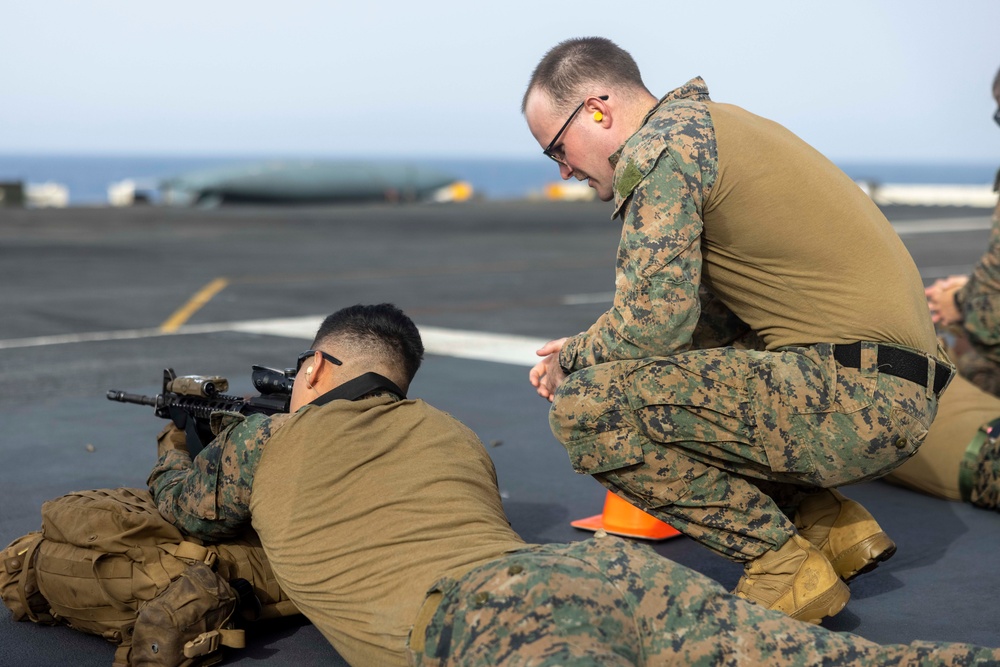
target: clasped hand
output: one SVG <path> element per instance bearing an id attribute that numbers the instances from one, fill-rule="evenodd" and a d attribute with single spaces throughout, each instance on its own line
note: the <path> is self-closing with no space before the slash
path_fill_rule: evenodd
<path id="1" fill-rule="evenodd" d="M 566 375 L 559 363 L 559 354 L 568 337 L 550 341 L 535 353 L 542 358 L 529 372 L 529 380 L 536 389 L 539 395 L 551 402 L 558 387 L 565 380 Z"/>
<path id="2" fill-rule="evenodd" d="M 960 275 L 937 280 L 930 286 L 924 289 L 933 323 L 944 326 L 962 321 L 963 317 L 955 302 L 955 293 L 968 282 L 968 276 Z"/>

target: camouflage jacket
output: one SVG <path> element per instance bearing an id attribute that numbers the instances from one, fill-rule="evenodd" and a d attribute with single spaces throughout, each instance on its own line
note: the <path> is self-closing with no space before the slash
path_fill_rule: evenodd
<path id="1" fill-rule="evenodd" d="M 161 513 L 186 534 L 208 541 L 218 541 L 238 536 L 250 523 L 249 503 L 255 471 L 264 447 L 271 436 L 291 415 L 279 414 L 268 417 L 260 414 L 245 416 L 235 413 L 220 412 L 212 415 L 212 427 L 217 436 L 193 460 L 186 451 L 171 449 L 163 454 L 152 471 L 147 482 Z"/>
<path id="2" fill-rule="evenodd" d="M 616 292 L 612 308 L 600 317 L 588 330 L 569 339 L 560 352 L 560 365 L 569 372 L 609 361 L 668 355 L 701 346 L 696 329 L 709 329 L 708 339 L 716 344 L 739 333 L 731 328 L 747 328 L 723 307 L 718 319 L 699 323 L 703 305 L 699 297 L 702 269 L 701 244 L 703 205 L 717 177 L 718 161 L 714 128 L 707 107 L 708 91 L 703 80 L 698 77 L 666 95 L 647 115 L 640 129 L 610 158 L 614 167 L 615 217 L 623 216 L 623 228 L 616 267 Z"/>
<path id="3" fill-rule="evenodd" d="M 974 269 L 967 284 L 955 294 L 955 299 L 963 318 L 963 325 L 972 340 L 989 359 L 1000 363 L 1000 203 L 993 214 L 993 226 L 988 249 Z"/>

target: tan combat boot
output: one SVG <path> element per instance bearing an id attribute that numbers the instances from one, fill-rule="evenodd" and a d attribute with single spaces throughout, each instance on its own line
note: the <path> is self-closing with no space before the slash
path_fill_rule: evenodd
<path id="1" fill-rule="evenodd" d="M 796 514 L 794 523 L 800 535 L 816 547 L 828 558 L 838 575 L 846 582 L 861 574 L 872 570 L 895 553 L 896 546 L 871 515 L 858 503 L 845 497 L 832 488 L 809 496 L 802 502 Z"/>
<path id="2" fill-rule="evenodd" d="M 798 535 L 793 535 L 779 550 L 769 552 L 746 564 L 744 574 L 733 593 L 767 608 L 783 612 L 793 618 L 812 623 L 819 623 L 824 617 L 833 616 L 842 610 L 850 598 L 850 590 L 837 574 L 825 556 L 807 541 Z"/>

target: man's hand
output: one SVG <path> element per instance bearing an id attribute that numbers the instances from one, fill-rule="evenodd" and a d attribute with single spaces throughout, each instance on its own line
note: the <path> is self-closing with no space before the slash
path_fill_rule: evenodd
<path id="1" fill-rule="evenodd" d="M 561 338 L 547 343 L 535 353 L 539 356 L 544 358 L 529 371 L 529 380 L 536 389 L 539 395 L 551 402 L 555 392 L 566 376 L 559 363 L 559 353 L 568 338 Z"/>
<path id="2" fill-rule="evenodd" d="M 173 422 L 169 422 L 157 437 L 157 450 L 158 458 L 162 458 L 165 453 L 170 450 L 177 450 L 189 452 L 186 441 L 186 436 L 184 431 L 176 426 Z"/>
<path id="3" fill-rule="evenodd" d="M 940 325 L 948 325 L 962 321 L 963 317 L 956 305 L 954 297 L 956 292 L 968 282 L 969 276 L 959 275 L 937 280 L 934 284 L 924 289 L 933 322 Z"/>

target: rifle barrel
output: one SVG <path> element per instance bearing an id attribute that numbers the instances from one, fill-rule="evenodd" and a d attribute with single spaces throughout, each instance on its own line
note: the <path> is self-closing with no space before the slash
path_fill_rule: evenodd
<path id="1" fill-rule="evenodd" d="M 149 396 L 129 393 L 117 390 L 109 390 L 107 394 L 108 400 L 158 407 L 162 404 L 162 398 L 160 395 L 154 396 Z"/>

